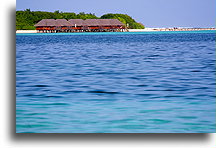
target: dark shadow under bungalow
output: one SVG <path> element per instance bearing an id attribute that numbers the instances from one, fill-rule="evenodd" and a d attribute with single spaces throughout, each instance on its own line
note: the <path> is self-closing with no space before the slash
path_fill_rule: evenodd
<path id="1" fill-rule="evenodd" d="M 88 19 L 84 20 L 80 19 L 71 19 L 67 21 L 66 19 L 43 19 L 36 24 L 33 26 L 35 26 L 37 31 L 39 32 L 48 33 L 69 32 L 123 32 L 127 31 L 127 30 L 124 24 L 117 19 Z"/>

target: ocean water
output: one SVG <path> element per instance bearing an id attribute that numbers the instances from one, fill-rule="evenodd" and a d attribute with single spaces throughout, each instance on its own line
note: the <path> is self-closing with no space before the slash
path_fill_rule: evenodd
<path id="1" fill-rule="evenodd" d="M 215 44 L 215 31 L 193 31 L 191 32 L 154 32 L 132 33 L 70 33 L 48 34 L 16 34 L 16 132 L 19 133 L 210 133 L 215 132 Z"/>

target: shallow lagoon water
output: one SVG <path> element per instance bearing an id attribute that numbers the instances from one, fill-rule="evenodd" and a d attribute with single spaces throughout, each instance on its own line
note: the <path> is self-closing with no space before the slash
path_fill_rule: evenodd
<path id="1" fill-rule="evenodd" d="M 19 133 L 171 133 L 198 133 L 215 132 L 215 31 L 193 31 L 191 32 L 155 32 L 133 33 L 102 33 L 36 34 L 16 34 L 16 132 Z"/>

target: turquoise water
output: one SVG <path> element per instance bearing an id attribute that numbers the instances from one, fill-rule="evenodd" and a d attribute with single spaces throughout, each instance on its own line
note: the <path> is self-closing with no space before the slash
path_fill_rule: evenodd
<path id="1" fill-rule="evenodd" d="M 16 132 L 19 133 L 206 133 L 215 132 L 215 31 L 193 31 L 191 32 L 151 32 L 133 33 L 129 32 L 117 33 L 81 33 L 37 34 L 16 34 Z"/>
<path id="2" fill-rule="evenodd" d="M 187 33 L 185 34 L 192 33 L 216 33 L 216 31 L 214 30 L 200 30 L 196 31 L 156 31 L 148 32 L 150 31 L 142 32 L 82 32 L 66 33 L 56 33 L 58 34 L 54 33 L 19 33 L 15 35 L 34 35 L 32 36 L 39 35 L 46 35 L 44 36 L 49 35 L 127 35 L 132 34 L 130 35 L 135 34 L 172 34 Z"/>

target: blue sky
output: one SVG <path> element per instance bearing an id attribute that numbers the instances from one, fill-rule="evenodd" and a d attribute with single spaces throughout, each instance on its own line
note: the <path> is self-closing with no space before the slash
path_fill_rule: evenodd
<path id="1" fill-rule="evenodd" d="M 57 10 L 65 12 L 73 12 L 77 13 L 82 12 L 89 13 L 93 13 L 98 16 L 108 13 L 120 13 L 127 14 L 134 18 L 137 22 L 141 22 L 147 27 L 215 27 L 216 19 L 216 14 L 215 10 L 216 5 L 215 0 L 33 0 L 16 0 L 16 10 L 24 10 L 29 8 L 33 11 L 48 11 L 53 12 Z"/>

